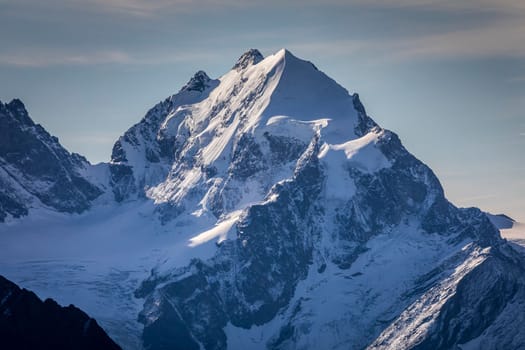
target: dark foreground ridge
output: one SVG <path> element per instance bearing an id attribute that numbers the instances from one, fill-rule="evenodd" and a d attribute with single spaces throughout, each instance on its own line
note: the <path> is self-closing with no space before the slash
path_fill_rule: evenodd
<path id="1" fill-rule="evenodd" d="M 105 332 L 97 323 L 84 312 L 72 305 L 65 307 L 61 306 L 51 299 L 47 299 L 43 302 L 32 292 L 21 288 L 0 275 L 0 348 L 5 350 L 42 349 L 51 349 L 55 350 L 66 349 L 86 350 L 90 349 L 105 350 L 121 349 Z"/>

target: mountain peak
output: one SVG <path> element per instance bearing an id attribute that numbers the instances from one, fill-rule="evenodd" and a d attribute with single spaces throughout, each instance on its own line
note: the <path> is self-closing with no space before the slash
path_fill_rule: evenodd
<path id="1" fill-rule="evenodd" d="M 319 69 L 311 62 L 307 60 L 305 60 L 295 55 L 289 50 L 285 48 L 282 48 L 273 55 L 277 57 L 278 57 L 280 61 L 283 61 L 289 64 L 293 62 L 297 62 L 306 63 L 305 67 L 314 68 L 314 70 L 318 71 Z"/>
<path id="2" fill-rule="evenodd" d="M 8 105 L 10 108 L 23 109 L 25 112 L 25 106 L 21 100 L 17 98 L 16 98 L 9 102 Z"/>
<path id="3" fill-rule="evenodd" d="M 280 56 L 287 57 L 297 58 L 291 51 L 285 48 L 281 48 L 280 50 L 276 52 L 276 55 Z"/>
<path id="4" fill-rule="evenodd" d="M 204 71 L 200 70 L 199 71 L 195 73 L 193 77 L 182 87 L 180 91 L 196 91 L 200 92 L 204 91 L 208 86 L 209 88 L 209 83 L 211 79 Z"/>
<path id="5" fill-rule="evenodd" d="M 57 138 L 51 135 L 40 125 L 33 122 L 21 100 L 15 99 L 6 104 L 0 103 L 0 157 L 2 161 L 0 165 L 0 222 L 4 221 L 8 216 L 15 218 L 27 215 L 29 208 L 37 208 L 41 205 L 63 212 L 79 213 L 89 208 L 92 200 L 102 194 L 102 190 L 85 177 L 85 169 L 88 165 L 84 158 L 69 153 L 59 142 Z"/>
<path id="6" fill-rule="evenodd" d="M 241 56 L 233 67 L 233 69 L 237 70 L 241 70 L 246 68 L 251 65 L 254 65 L 258 63 L 264 59 L 264 56 L 256 49 L 250 49 L 247 51 L 242 55 Z"/>
<path id="7" fill-rule="evenodd" d="M 32 125 L 34 124 L 32 120 L 29 116 L 24 104 L 21 100 L 17 99 L 13 99 L 11 102 L 4 104 L 0 101 L 0 110 L 5 109 L 10 112 L 8 113 L 19 122 L 25 125 Z"/>

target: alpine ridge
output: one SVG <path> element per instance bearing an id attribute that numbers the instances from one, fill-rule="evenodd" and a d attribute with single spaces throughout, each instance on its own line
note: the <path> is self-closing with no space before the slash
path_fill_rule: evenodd
<path id="1" fill-rule="evenodd" d="M 77 154 L 71 154 L 62 147 L 56 137 L 52 136 L 41 126 L 33 122 L 29 116 L 23 103 L 16 99 L 4 105 L 0 100 L 0 223 L 8 217 L 18 218 L 28 214 L 28 210 L 33 207 L 45 206 L 50 207 L 62 212 L 79 213 L 88 209 L 94 199 L 102 194 L 102 189 L 90 181 L 85 170 L 91 166 L 85 158 Z"/>
<path id="2" fill-rule="evenodd" d="M 119 346 L 113 342 L 99 326 L 96 321 L 72 305 L 65 307 L 60 307 L 53 299 L 48 299 L 43 302 L 32 292 L 22 289 L 0 276 L 0 342 L 2 349 L 65 349 L 75 349 L 84 350 L 95 349 L 120 350 Z"/>
<path id="3" fill-rule="evenodd" d="M 475 208 L 457 208 L 445 198 L 444 191 L 433 171 L 407 151 L 395 133 L 382 128 L 368 116 L 358 94 L 351 94 L 312 64 L 283 49 L 265 58 L 253 48 L 241 56 L 230 71 L 215 80 L 200 70 L 176 93 L 156 105 L 115 142 L 110 160 L 91 180 L 102 194 L 87 198 L 90 209 L 76 217 L 67 214 L 47 220 L 29 215 L 1 227 L 0 238 L 11 246 L 10 273 L 24 279 L 11 260 L 63 259 L 30 265 L 36 271 L 60 271 L 59 275 L 73 276 L 78 286 L 97 283 L 97 293 L 82 307 L 95 316 L 110 335 L 126 348 L 169 349 L 524 349 L 525 333 L 518 327 L 525 314 L 524 258 L 520 249 L 503 239 L 486 214 Z M 23 240 L 42 221 L 50 231 L 56 229 L 50 239 L 61 240 L 71 229 L 77 233 L 67 243 L 35 252 L 22 247 Z M 53 294 L 52 282 L 30 286 Z"/>

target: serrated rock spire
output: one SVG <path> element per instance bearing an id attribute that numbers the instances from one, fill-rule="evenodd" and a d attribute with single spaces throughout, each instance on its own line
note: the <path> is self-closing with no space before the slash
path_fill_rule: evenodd
<path id="1" fill-rule="evenodd" d="M 242 55 L 241 56 L 233 67 L 232 69 L 238 70 L 238 71 L 246 68 L 251 65 L 257 64 L 258 63 L 264 59 L 264 56 L 256 49 L 250 49 Z"/>
<path id="2" fill-rule="evenodd" d="M 193 77 L 182 87 L 180 91 L 195 91 L 202 92 L 207 88 L 209 87 L 209 82 L 210 84 L 211 79 L 204 71 L 200 70 L 199 71 L 195 73 Z"/>

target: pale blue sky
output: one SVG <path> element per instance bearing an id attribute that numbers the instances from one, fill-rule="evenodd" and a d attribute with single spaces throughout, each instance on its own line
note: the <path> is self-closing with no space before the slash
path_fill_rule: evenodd
<path id="1" fill-rule="evenodd" d="M 383 126 L 399 134 L 406 147 L 437 173 L 449 198 L 458 206 L 477 206 L 493 212 L 504 212 L 525 222 L 525 2 L 518 0 L 476 0 L 450 1 L 421 0 L 289 1 L 282 5 L 279 1 L 201 0 L 0 0 L 0 100 L 7 101 L 17 96 L 25 102 L 32 117 L 57 136 L 68 149 L 83 154 L 93 162 L 108 161 L 113 141 L 157 102 L 177 91 L 196 70 L 203 69 L 214 78 L 226 72 L 246 49 L 255 47 L 267 56 L 284 46 L 298 56 L 310 61 L 352 92 L 359 93 L 370 115 Z"/>

